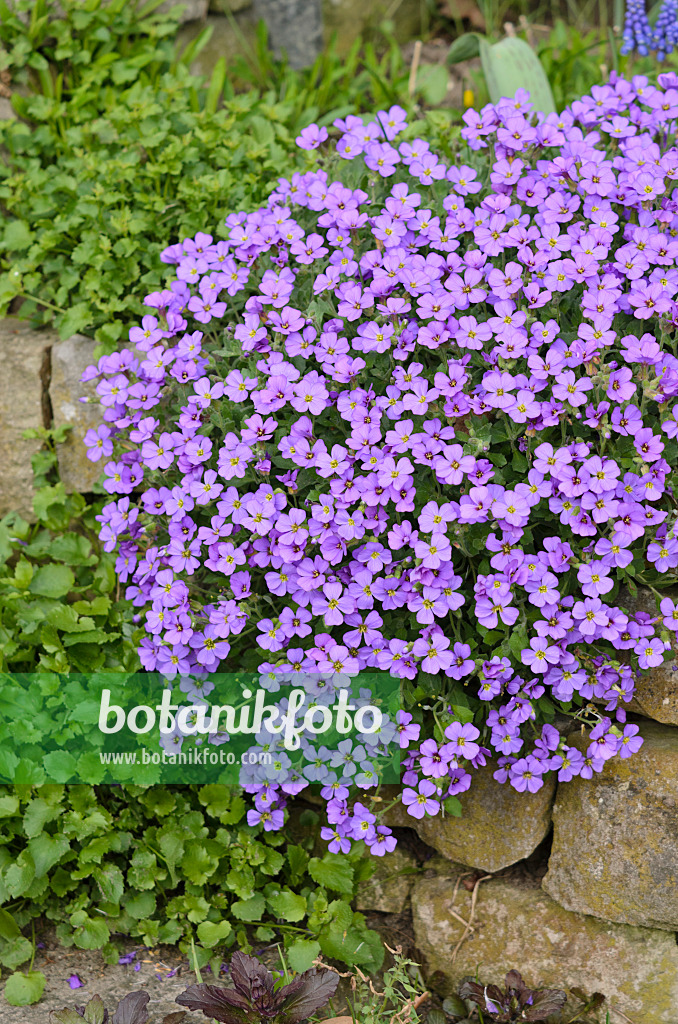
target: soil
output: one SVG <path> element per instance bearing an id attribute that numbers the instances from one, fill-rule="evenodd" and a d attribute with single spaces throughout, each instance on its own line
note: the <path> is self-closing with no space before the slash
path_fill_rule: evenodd
<path id="1" fill-rule="evenodd" d="M 136 972 L 134 965 L 107 965 L 99 952 L 60 948 L 55 939 L 42 936 L 45 948 L 36 950 L 34 969 L 42 971 L 48 981 L 41 1002 L 34 1006 L 18 1007 L 11 1006 L 0 995 L 0 1024 L 50 1024 L 50 1011 L 85 1004 L 94 994 L 99 994 L 108 1010 L 113 1011 L 121 998 L 131 991 L 145 988 L 150 994 L 149 1011 L 152 1024 L 161 1020 L 163 1015 L 181 1010 L 174 1000 L 189 985 L 195 982 L 195 976 L 190 970 L 187 960 L 175 949 L 164 947 L 149 951 L 128 942 L 122 952 L 138 951 L 137 962 L 141 968 Z M 76 973 L 84 986 L 73 991 L 69 984 L 69 977 Z M 178 972 L 172 977 L 167 976 L 174 968 Z"/>

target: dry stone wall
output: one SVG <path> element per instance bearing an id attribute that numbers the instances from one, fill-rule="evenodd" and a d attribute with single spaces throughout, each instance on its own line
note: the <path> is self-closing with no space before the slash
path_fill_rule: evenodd
<path id="1" fill-rule="evenodd" d="M 27 519 L 33 519 L 33 478 L 31 458 L 42 447 L 40 439 L 24 439 L 24 431 L 53 426 L 67 425 L 71 428 L 65 442 L 57 447 L 60 477 L 68 492 L 91 492 L 100 475 L 101 465 L 88 461 L 82 441 L 85 431 L 100 422 L 99 405 L 83 403 L 80 398 L 93 395 L 93 390 L 80 382 L 81 373 L 93 360 L 95 342 L 78 334 L 62 342 L 56 333 L 49 330 L 35 331 L 23 321 L 11 317 L 0 320 L 0 517 L 15 510 Z"/>
<path id="2" fill-rule="evenodd" d="M 678 671 L 671 664 L 641 674 L 634 708 L 646 714 L 630 716 L 639 724 L 645 745 L 630 758 L 612 758 L 593 779 L 546 785 L 534 795 L 520 794 L 492 779 L 492 764 L 475 774 L 472 788 L 461 796 L 463 817 L 415 820 L 399 805 L 390 811 L 390 825 L 410 827 L 439 854 L 425 863 L 414 880 L 400 869 L 399 888 L 409 885 L 415 937 L 433 985 L 448 994 L 456 993 L 464 976 L 477 974 L 486 983 L 499 982 L 510 969 L 519 969 L 529 984 L 603 993 L 611 1021 L 631 1021 L 635 1024 L 676 1024 L 678 1000 L 678 720 Z M 651 594 L 640 591 L 633 607 L 655 614 Z M 389 854 L 380 867 L 381 876 L 398 876 L 399 863 Z M 553 828 L 547 867 L 534 868 Z M 380 887 L 372 907 L 368 888 L 362 895 L 362 909 L 380 909 Z M 574 731 L 567 740 L 582 749 L 588 745 L 587 734 Z M 562 1019 L 571 1019 L 578 1006 L 573 1002 Z M 470 878 L 476 885 L 475 899 L 464 882 Z"/>

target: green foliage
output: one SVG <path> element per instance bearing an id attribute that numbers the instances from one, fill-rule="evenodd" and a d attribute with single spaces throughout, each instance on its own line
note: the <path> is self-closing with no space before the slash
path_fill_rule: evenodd
<path id="1" fill-rule="evenodd" d="M 6 999 L 12 1006 L 24 1006 L 37 1003 L 41 999 L 46 983 L 46 979 L 42 972 L 32 970 L 25 973 L 17 972 L 11 975 L 6 981 L 4 994 Z"/>
<path id="2" fill-rule="evenodd" d="M 127 935 L 150 946 L 160 943 L 177 944 L 188 955 L 194 942 L 198 966 L 205 966 L 219 950 L 230 946 L 250 951 L 251 944 L 279 937 L 295 970 L 306 970 L 319 953 L 372 972 L 384 960 L 382 942 L 350 904 L 359 883 L 371 873 L 373 862 L 359 851 L 340 857 L 329 853 L 307 860 L 316 836 L 304 825 L 302 843 L 286 846 L 285 836 L 245 823 L 245 804 L 236 787 L 212 786 L 142 787 L 94 787 L 56 785 L 0 786 L 0 905 L 11 905 L 12 914 L 0 910 L 0 964 L 15 969 L 30 959 L 33 945 L 22 934 L 37 917 L 54 923 L 61 944 L 82 949 L 103 949 L 105 957 L 115 963 L 118 954 L 111 940 L 114 935 Z M 23 991 L 26 982 L 12 982 Z"/>
<path id="3" fill-rule="evenodd" d="M 35 523 L 30 524 L 15 512 L 0 519 L 0 670 L 16 672 L 43 670 L 49 673 L 88 672 L 104 669 L 134 669 L 139 665 L 132 640 L 132 608 L 119 598 L 114 570 L 115 557 L 101 552 L 98 538 L 97 505 L 88 506 L 80 494 L 67 494 L 54 475 L 56 460 L 53 436 L 41 431 L 48 446 L 33 458 L 36 487 L 34 502 Z"/>
<path id="4" fill-rule="evenodd" d="M 59 16 L 49 20 L 53 0 L 17 0 L 10 9 L 0 0 L 0 69 L 8 69 L 13 83 L 31 90 L 27 95 L 12 94 L 17 120 L 0 123 L 0 198 L 6 222 L 0 228 L 0 316 L 15 298 L 24 298 L 20 313 L 38 325 L 53 321 L 63 338 L 79 331 L 90 333 L 109 350 L 126 334 L 126 323 L 141 314 L 143 296 L 162 287 L 167 277 L 157 256 L 163 248 L 213 223 L 224 238 L 226 214 L 262 204 L 276 176 L 304 168 L 315 158 L 296 150 L 291 140 L 313 119 L 323 124 L 368 105 L 409 104 L 414 97 L 435 104 L 444 98 L 447 78 L 442 68 L 423 65 L 409 97 L 409 70 L 394 39 L 386 37 L 386 52 L 378 56 L 373 45 L 357 42 L 345 59 L 330 45 L 310 69 L 297 73 L 270 55 L 262 22 L 255 50 L 242 59 L 235 75 L 254 84 L 256 90 L 236 96 L 223 59 L 217 62 L 210 83 L 189 73 L 189 65 L 210 35 L 208 28 L 179 56 L 175 49 L 176 13 L 159 12 L 153 0 L 142 7 L 127 0 L 63 0 Z M 31 12 L 26 24 L 12 11 Z"/>
<path id="5" fill-rule="evenodd" d="M 293 171 L 291 138 L 298 129 L 294 105 L 252 93 L 230 99 L 218 109 L 226 69 L 219 63 L 208 86 L 187 70 L 199 44 L 177 59 L 172 39 L 177 27 L 176 15 L 144 12 L 128 2 L 93 0 L 84 7 L 75 0 L 63 0 L 64 17 L 48 21 L 46 0 L 18 3 L 34 15 L 27 26 L 8 12 L 0 14 L 0 41 L 7 51 L 0 62 L 21 82 L 21 67 L 34 93 L 12 98 L 20 119 L 0 123 L 0 148 L 6 155 L 0 166 L 0 201 L 7 215 L 0 239 L 0 314 L 17 295 L 27 297 L 21 312 L 39 324 L 53 319 L 63 337 L 77 331 L 95 332 L 96 339 L 110 346 L 122 337 L 128 318 L 140 312 L 143 295 L 162 286 L 164 280 L 157 253 L 170 241 L 194 234 L 204 223 L 222 223 L 228 211 L 262 202 L 269 188 L 262 186 L 276 174 Z"/>
<path id="6" fill-rule="evenodd" d="M 376 991 L 364 977 L 356 976 L 349 1002 L 353 1020 L 362 1024 L 417 1024 L 422 1019 L 415 1008 L 415 1001 L 426 989 L 419 965 L 403 956 L 401 949 L 391 950 L 393 960 L 392 964 L 384 973 L 380 991 Z M 426 1019 L 431 1020 L 431 1014 L 439 1012 L 435 1010 L 430 1010 Z"/>

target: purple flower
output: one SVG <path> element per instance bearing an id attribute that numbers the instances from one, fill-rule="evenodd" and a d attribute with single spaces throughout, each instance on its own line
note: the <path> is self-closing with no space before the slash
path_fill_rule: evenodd
<path id="1" fill-rule="evenodd" d="M 300 148 L 307 150 L 315 149 L 328 139 L 328 129 L 315 124 L 312 124 L 303 129 L 295 141 Z"/>
<path id="2" fill-rule="evenodd" d="M 413 817 L 420 819 L 426 815 L 435 816 L 440 808 L 440 801 L 433 798 L 437 793 L 436 787 L 428 778 L 419 782 L 417 791 L 407 787 L 402 791 L 402 803 L 407 809 L 407 813 Z"/>

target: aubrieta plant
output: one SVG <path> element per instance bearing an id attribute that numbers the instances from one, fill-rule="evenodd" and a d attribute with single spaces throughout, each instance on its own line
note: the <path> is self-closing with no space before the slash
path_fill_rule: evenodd
<path id="1" fill-rule="evenodd" d="M 177 271 L 170 289 L 147 296 L 148 315 L 130 333 L 131 348 L 103 358 L 85 376 L 96 380 L 105 422 L 87 437 L 91 459 L 102 459 L 110 501 L 101 515 L 101 537 L 147 629 L 139 650 L 144 668 L 172 677 L 199 677 L 229 665 L 260 670 L 262 682 L 285 702 L 283 686 L 306 675 L 318 702 L 331 704 L 342 679 L 372 669 L 401 680 L 400 744 L 406 756 L 402 801 L 413 818 L 439 814 L 445 801 L 470 788 L 474 771 L 496 755 L 495 779 L 520 791 L 537 791 L 551 771 L 562 781 L 599 772 L 610 757 L 629 757 L 643 742 L 624 714 L 638 673 L 662 665 L 678 623 L 677 605 L 657 589 L 676 580 L 677 321 L 678 153 L 672 132 L 678 112 L 678 75 L 660 74 L 658 86 L 615 76 L 559 116 L 535 114 L 526 93 L 466 115 L 451 167 L 406 122 L 401 108 L 336 121 L 336 146 L 324 128 L 308 127 L 296 141 L 309 153 L 309 170 L 277 184 L 264 209 L 228 216 L 229 238 L 216 244 L 207 232 L 171 246 L 162 255 Z M 396 846 L 365 786 L 356 805 L 349 802 L 358 759 L 347 749 L 344 757 L 317 764 L 302 778 L 244 768 L 242 782 L 255 799 L 254 819 L 282 828 L 286 796 L 318 782 L 327 801 L 329 849 L 344 852 L 362 838 L 376 855 Z M 589 745 L 580 751 L 552 724 L 559 710 L 591 726 Z M 655 591 L 658 613 L 626 611 L 624 593 L 638 582 Z M 278 738 L 259 734 L 257 742 L 274 748 Z"/>

